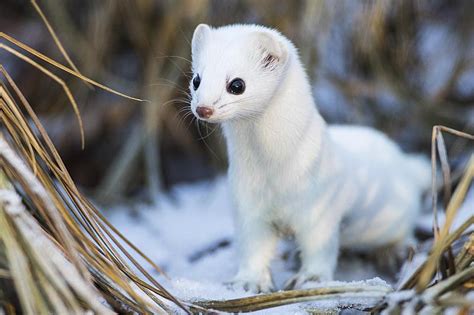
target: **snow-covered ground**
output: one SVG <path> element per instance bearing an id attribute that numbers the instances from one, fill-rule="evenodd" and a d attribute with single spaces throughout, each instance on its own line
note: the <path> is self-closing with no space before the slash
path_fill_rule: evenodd
<path id="1" fill-rule="evenodd" d="M 235 248 L 233 243 L 234 233 L 232 210 L 229 193 L 225 178 L 221 177 L 212 181 L 178 186 L 168 195 L 159 197 L 160 204 L 156 206 L 139 205 L 115 207 L 106 211 L 108 218 L 121 232 L 164 270 L 170 278 L 170 280 L 149 269 L 167 289 L 183 300 L 210 299 L 224 299 L 248 296 L 248 292 L 229 289 L 224 283 L 232 278 L 237 268 Z M 365 258 L 353 255 L 342 255 L 335 277 L 337 281 L 323 285 L 347 285 L 347 282 L 369 280 L 367 283 L 394 287 L 396 279 L 391 275 L 381 273 L 372 262 Z M 272 266 L 274 281 L 278 288 L 293 274 L 296 264 L 294 247 L 290 241 L 285 241 L 279 246 L 278 255 Z M 463 222 L 459 219 L 472 215 L 474 201 L 474 189 L 471 189 L 455 226 Z M 420 253 L 409 266 L 405 266 L 401 276 L 405 278 L 424 256 Z M 432 221 L 430 213 L 420 218 L 419 226 L 430 231 Z M 302 311 L 301 306 L 294 305 L 278 308 L 281 313 L 296 313 Z M 335 305 L 327 305 L 321 303 L 317 306 L 334 307 Z M 307 286 L 319 285 L 314 283 Z"/>

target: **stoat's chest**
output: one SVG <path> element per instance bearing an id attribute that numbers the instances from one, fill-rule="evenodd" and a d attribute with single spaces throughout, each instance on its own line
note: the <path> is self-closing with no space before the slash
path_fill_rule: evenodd
<path id="1" fill-rule="evenodd" d="M 224 125 L 224 134 L 226 138 L 229 160 L 229 177 L 234 197 L 239 209 L 253 209 L 267 213 L 279 212 L 284 214 L 293 212 L 309 199 L 313 199 L 317 195 L 318 175 L 320 165 L 321 155 L 323 151 L 324 125 L 319 116 L 310 111 L 307 115 L 282 119 L 284 113 L 265 114 L 258 124 L 237 123 Z"/>
<path id="2" fill-rule="evenodd" d="M 237 202 L 243 206 L 264 209 L 271 212 L 277 212 L 282 215 L 285 209 L 292 210 L 298 203 L 315 194 L 320 155 L 318 146 L 312 145 L 313 141 L 302 142 L 289 148 L 281 143 L 275 142 L 270 145 L 263 142 L 261 138 L 255 136 L 242 139 L 237 143 L 229 143 L 229 177 Z"/>

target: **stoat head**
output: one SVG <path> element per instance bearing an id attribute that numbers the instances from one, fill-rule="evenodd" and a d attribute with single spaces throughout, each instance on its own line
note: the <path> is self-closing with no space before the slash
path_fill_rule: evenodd
<path id="1" fill-rule="evenodd" d="M 211 122 L 221 122 L 239 119 L 251 119 L 261 114 L 266 108 L 277 91 L 284 74 L 289 57 L 290 42 L 278 32 L 261 26 L 251 25 L 234 25 L 217 28 L 212 28 L 205 24 L 200 24 L 195 29 L 192 41 L 192 66 L 193 76 L 190 83 L 191 98 L 191 110 L 197 118 Z"/>

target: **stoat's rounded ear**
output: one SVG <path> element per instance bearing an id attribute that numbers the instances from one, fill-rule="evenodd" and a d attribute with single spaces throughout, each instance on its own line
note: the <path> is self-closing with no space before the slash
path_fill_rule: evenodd
<path id="1" fill-rule="evenodd" d="M 262 31 L 258 31 L 253 34 L 253 40 L 254 44 L 258 47 L 261 54 L 260 61 L 265 69 L 273 70 L 280 66 L 286 64 L 288 57 L 288 50 L 286 44 L 279 38 L 271 33 Z"/>
<path id="2" fill-rule="evenodd" d="M 199 24 L 194 31 L 192 41 L 192 57 L 196 57 L 210 33 L 211 29 L 207 24 Z"/>

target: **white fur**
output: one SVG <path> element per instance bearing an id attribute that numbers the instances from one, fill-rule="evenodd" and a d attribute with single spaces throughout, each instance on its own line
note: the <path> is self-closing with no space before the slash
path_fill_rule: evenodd
<path id="1" fill-rule="evenodd" d="M 366 251 L 387 244 L 402 244 L 411 239 L 415 219 L 419 211 L 421 192 L 429 185 L 430 172 L 428 164 L 418 158 L 402 153 L 394 143 L 382 134 L 370 128 L 351 126 L 327 126 L 315 105 L 308 80 L 294 45 L 277 31 L 254 25 L 235 25 L 216 28 L 200 25 L 195 30 L 192 46 L 193 72 L 201 76 L 201 84 L 196 91 L 190 86 L 192 95 L 191 108 L 196 115 L 196 106 L 207 106 L 214 109 L 214 114 L 207 121 L 221 124 L 226 139 L 230 164 L 228 174 L 235 201 L 240 268 L 233 282 L 255 291 L 272 289 L 272 282 L 269 267 L 278 239 L 276 229 L 289 229 L 293 231 L 302 254 L 302 268 L 292 280 L 298 286 L 310 279 L 331 280 L 336 266 L 339 245 Z M 232 95 L 226 91 L 226 82 L 237 77 L 242 78 L 247 85 L 243 95 Z M 265 68 L 264 60 L 270 54 L 275 62 Z"/>

